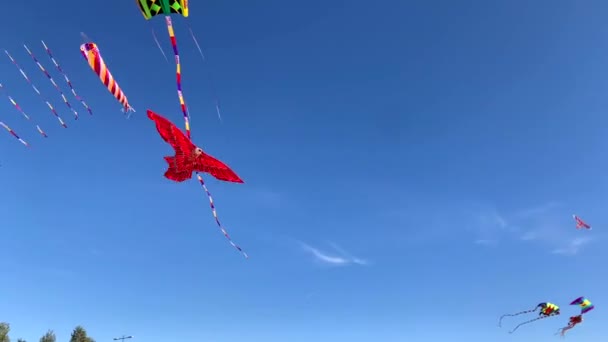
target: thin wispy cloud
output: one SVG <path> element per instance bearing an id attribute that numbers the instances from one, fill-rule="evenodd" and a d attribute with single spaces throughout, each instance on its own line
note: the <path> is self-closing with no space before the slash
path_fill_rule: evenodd
<path id="1" fill-rule="evenodd" d="M 345 251 L 341 248 L 334 244 L 333 245 L 334 252 L 323 251 L 319 249 L 302 242 L 300 242 L 301 246 L 305 252 L 309 253 L 313 257 L 315 261 L 328 265 L 337 266 L 360 265 L 364 266 L 370 264 L 366 260 L 353 256 Z"/>
<path id="2" fill-rule="evenodd" d="M 561 205 L 556 202 L 550 202 L 542 205 L 517 211 L 511 214 L 500 213 L 496 210 L 487 210 L 477 214 L 477 236 L 474 243 L 478 245 L 493 246 L 504 240 L 517 241 L 524 243 L 532 243 L 546 246 L 553 254 L 570 255 L 576 255 L 593 239 L 588 236 L 579 236 L 583 232 L 575 230 L 569 214 L 565 213 Z"/>
<path id="3" fill-rule="evenodd" d="M 582 247 L 592 241 L 593 240 L 589 237 L 579 237 L 581 238 L 576 238 L 571 241 L 568 245 L 563 248 L 559 248 L 554 250 L 553 253 L 555 254 L 570 255 L 575 255 L 579 252 Z"/>

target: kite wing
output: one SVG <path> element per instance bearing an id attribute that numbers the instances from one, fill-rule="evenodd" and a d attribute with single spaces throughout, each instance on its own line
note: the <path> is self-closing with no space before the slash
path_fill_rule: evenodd
<path id="1" fill-rule="evenodd" d="M 205 172 L 210 174 L 217 179 L 222 181 L 238 183 L 244 183 L 242 179 L 229 167 L 225 164 L 217 159 L 203 152 L 197 159 L 195 166 L 195 171 Z"/>
<path id="2" fill-rule="evenodd" d="M 136 4 L 137 3 L 142 14 L 146 20 L 149 20 L 155 16 L 161 14 L 169 15 L 174 14 L 178 14 L 188 18 L 189 12 L 188 0 L 136 0 Z"/>
<path id="3" fill-rule="evenodd" d="M 125 113 L 135 111 L 128 102 L 127 96 L 125 94 L 121 89 L 106 65 L 96 44 L 94 43 L 91 42 L 80 45 L 80 50 L 83 56 L 87 61 L 92 70 L 96 73 L 102 82 L 116 99 L 123 105 Z"/>
<path id="4" fill-rule="evenodd" d="M 162 139 L 173 147 L 177 156 L 189 156 L 196 147 L 184 134 L 184 133 L 171 122 L 165 118 L 157 114 L 150 110 L 147 111 L 149 119 L 155 122 L 158 131 Z"/>
<path id="5" fill-rule="evenodd" d="M 591 226 L 585 222 L 576 215 L 573 215 L 573 217 L 576 223 L 576 229 L 580 229 L 584 228 L 587 229 L 591 229 Z"/>

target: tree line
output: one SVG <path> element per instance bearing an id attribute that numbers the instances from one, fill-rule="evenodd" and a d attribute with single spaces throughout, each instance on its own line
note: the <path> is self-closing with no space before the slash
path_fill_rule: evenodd
<path id="1" fill-rule="evenodd" d="M 86 330 L 81 326 L 77 326 L 73 331 L 71 335 L 70 342 L 95 342 L 95 340 L 88 336 Z M 0 342 L 12 342 L 9 336 L 10 328 L 10 324 L 4 322 L 0 322 Z M 56 338 L 55 334 L 52 330 L 48 330 L 39 340 L 39 342 L 56 342 Z M 26 342 L 24 339 L 18 338 L 16 342 Z"/>

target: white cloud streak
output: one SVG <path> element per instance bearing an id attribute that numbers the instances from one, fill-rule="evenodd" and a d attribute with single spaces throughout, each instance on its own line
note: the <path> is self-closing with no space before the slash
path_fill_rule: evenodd
<path id="1" fill-rule="evenodd" d="M 488 210 L 478 213 L 476 230 L 478 235 L 474 243 L 478 245 L 495 245 L 502 239 L 508 238 L 518 240 L 522 242 L 539 244 L 548 246 L 554 254 L 566 255 L 570 256 L 575 255 L 581 251 L 583 247 L 592 241 L 591 237 L 580 235 L 581 231 L 574 230 L 574 224 L 568 214 L 564 214 L 559 203 L 551 202 L 543 205 L 518 211 L 510 215 L 504 215 L 495 210 Z"/>
<path id="2" fill-rule="evenodd" d="M 299 242 L 304 250 L 314 257 L 315 260 L 324 264 L 336 266 L 359 265 L 368 265 L 369 263 L 365 260 L 355 257 L 346 252 L 335 244 L 331 244 L 334 249 L 339 254 L 331 254 L 314 247 L 302 242 Z"/>

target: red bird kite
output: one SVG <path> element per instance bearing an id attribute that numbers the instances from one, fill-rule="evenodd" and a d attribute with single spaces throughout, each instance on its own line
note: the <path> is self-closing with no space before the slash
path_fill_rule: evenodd
<path id="1" fill-rule="evenodd" d="M 222 162 L 207 154 L 200 148 L 193 144 L 189 138 L 178 128 L 171 122 L 165 118 L 149 110 L 147 112 L 149 118 L 155 122 L 158 131 L 162 139 L 173 147 L 176 155 L 163 157 L 168 162 L 169 167 L 165 173 L 165 177 L 176 182 L 181 182 L 186 180 L 192 178 L 192 171 L 205 172 L 210 174 L 219 180 L 237 183 L 244 183 L 238 175 Z"/>
<path id="2" fill-rule="evenodd" d="M 590 225 L 586 223 L 576 215 L 573 215 L 576 225 L 576 229 L 582 229 L 584 228 L 589 230 L 592 229 Z"/>

